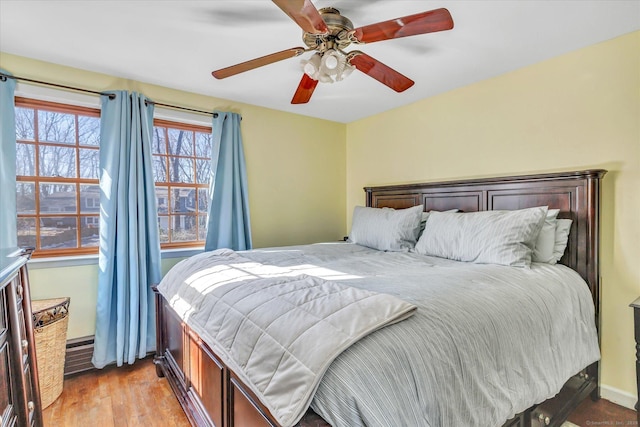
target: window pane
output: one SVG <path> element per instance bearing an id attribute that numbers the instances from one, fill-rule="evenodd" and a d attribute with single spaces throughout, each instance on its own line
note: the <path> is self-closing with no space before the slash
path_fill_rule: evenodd
<path id="1" fill-rule="evenodd" d="M 82 116 L 78 115 L 78 134 L 79 144 L 83 145 L 87 145 L 98 146 L 100 142 L 100 118 L 96 117 Z"/>
<path id="2" fill-rule="evenodd" d="M 80 185 L 80 209 L 81 213 L 100 213 L 100 189 L 99 185 Z M 96 221 L 95 225 L 97 228 L 98 224 Z"/>
<path id="3" fill-rule="evenodd" d="M 201 213 L 208 213 L 208 203 L 209 205 L 208 189 L 204 188 L 205 189 L 202 188 L 198 189 L 198 211 Z"/>
<path id="4" fill-rule="evenodd" d="M 36 227 L 35 218 L 17 218 L 17 243 L 19 247 L 36 247 Z"/>
<path id="5" fill-rule="evenodd" d="M 45 142 L 54 142 L 75 144 L 76 137 L 75 134 L 75 116 L 71 114 L 48 111 L 38 110 L 38 136 L 40 141 Z"/>
<path id="6" fill-rule="evenodd" d="M 77 248 L 77 237 L 76 233 L 77 227 L 77 217 L 44 217 L 40 219 L 40 242 L 41 248 L 46 249 L 73 248 Z"/>
<path id="7" fill-rule="evenodd" d="M 79 149 L 80 167 L 80 178 L 99 179 L 99 151 L 96 149 Z"/>
<path id="8" fill-rule="evenodd" d="M 35 203 L 35 183 L 21 182 L 17 182 L 17 214 L 36 214 Z"/>
<path id="9" fill-rule="evenodd" d="M 81 224 L 81 238 L 82 236 L 81 246 L 86 247 L 97 247 L 99 244 L 99 216 L 83 216 L 80 218 Z"/>
<path id="10" fill-rule="evenodd" d="M 34 126 L 34 109 L 17 107 L 15 108 L 16 128 L 16 136 L 17 140 L 28 140 L 33 141 L 35 137 Z"/>
<path id="11" fill-rule="evenodd" d="M 155 154 L 166 154 L 166 145 L 165 132 L 165 128 L 161 127 L 154 127 L 153 137 L 152 152 Z"/>
<path id="12" fill-rule="evenodd" d="M 189 188 L 182 188 L 172 187 L 171 194 L 171 213 L 187 213 L 196 211 L 196 204 L 195 189 Z"/>
<path id="13" fill-rule="evenodd" d="M 16 176 L 35 176 L 35 145 L 33 144 L 17 143 L 16 148 Z"/>
<path id="14" fill-rule="evenodd" d="M 208 187 L 211 171 L 211 158 L 212 142 L 211 131 L 204 127 L 195 127 L 190 130 L 185 129 L 177 122 L 175 126 L 167 122 L 158 122 L 159 126 L 154 126 L 153 146 L 152 150 L 154 154 L 153 165 L 156 188 L 156 198 L 159 215 L 159 226 L 161 243 L 173 243 L 202 241 L 206 236 L 206 220 L 209 203 L 208 194 Z"/>
<path id="15" fill-rule="evenodd" d="M 158 216 L 160 242 L 165 243 L 169 242 L 169 217 L 165 216 Z"/>
<path id="16" fill-rule="evenodd" d="M 193 156 L 193 132 L 184 130 L 177 129 L 173 129 L 169 128 L 168 131 L 170 154 L 182 156 Z"/>
<path id="17" fill-rule="evenodd" d="M 209 184 L 210 174 L 211 167 L 210 169 L 211 161 L 209 160 L 204 160 L 196 159 L 196 165 L 197 183 L 202 184 Z"/>
<path id="18" fill-rule="evenodd" d="M 205 215 L 198 215 L 199 226 L 198 229 L 198 239 L 200 240 L 204 240 L 206 239 L 207 229 L 207 216 Z"/>
<path id="19" fill-rule="evenodd" d="M 40 184 L 40 211 L 44 213 L 77 213 L 76 198 L 76 189 L 75 185 L 57 184 L 48 183 L 50 184 Z"/>
<path id="20" fill-rule="evenodd" d="M 169 160 L 170 164 L 171 182 L 194 183 L 194 175 L 193 164 L 194 160 L 189 158 L 184 158 L 170 157 Z"/>
<path id="21" fill-rule="evenodd" d="M 159 213 L 168 213 L 169 200 L 168 199 L 168 189 L 165 187 L 156 187 L 155 189 L 157 208 Z"/>
<path id="22" fill-rule="evenodd" d="M 20 98 L 16 98 L 15 103 L 17 144 L 16 149 L 16 196 L 20 245 L 37 246 L 36 256 L 46 255 L 48 250 L 65 249 L 66 254 L 89 248 L 81 253 L 96 252 L 100 210 L 99 165 L 100 126 L 100 109 L 57 104 Z"/>
<path id="23" fill-rule="evenodd" d="M 175 215 L 171 217 L 172 227 L 171 241 L 174 242 L 188 241 L 192 241 L 196 240 L 196 217 L 192 215 Z"/>
<path id="24" fill-rule="evenodd" d="M 211 158 L 211 134 L 209 133 L 196 132 L 196 144 L 195 148 L 197 157 L 201 157 L 209 159 Z"/>
<path id="25" fill-rule="evenodd" d="M 54 146 L 40 145 L 40 151 L 39 162 L 40 176 L 76 178 L 76 152 L 75 148 Z"/>
<path id="26" fill-rule="evenodd" d="M 152 160 L 152 164 L 154 179 L 155 182 L 167 182 L 166 161 L 166 157 L 160 156 L 153 156 Z"/>

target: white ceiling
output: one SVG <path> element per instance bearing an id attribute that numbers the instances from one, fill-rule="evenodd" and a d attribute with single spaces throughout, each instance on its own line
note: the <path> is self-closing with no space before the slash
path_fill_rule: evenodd
<path id="1" fill-rule="evenodd" d="M 358 71 L 339 83 L 319 84 L 309 104 L 291 105 L 290 101 L 301 78 L 300 57 L 279 62 L 222 80 L 213 79 L 211 71 L 281 50 L 304 45 L 300 28 L 274 4 L 268 0 L 158 1 L 47 0 L 43 1 L 0 0 L 0 50 L 9 53 L 230 100 L 346 123 L 507 72 L 640 29 L 640 1 L 542 0 L 538 1 L 510 0 L 421 0 L 406 1 L 392 0 L 312 0 L 316 7 L 335 6 L 358 27 L 441 7 L 449 9 L 456 25 L 453 30 L 386 41 L 348 48 L 361 50 L 415 80 L 415 86 L 399 94 Z"/>

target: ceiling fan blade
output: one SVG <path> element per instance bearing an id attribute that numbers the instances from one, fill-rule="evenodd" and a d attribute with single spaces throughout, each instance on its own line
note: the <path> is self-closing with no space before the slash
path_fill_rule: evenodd
<path id="1" fill-rule="evenodd" d="M 353 51 L 349 57 L 349 63 L 354 66 L 360 71 L 377 80 L 397 92 L 402 92 L 412 86 L 415 82 L 393 69 L 373 58 L 359 51 Z"/>
<path id="2" fill-rule="evenodd" d="M 272 0 L 275 4 L 297 23 L 305 32 L 313 34 L 327 34 L 329 30 L 317 9 L 311 2 L 310 0 Z"/>
<path id="3" fill-rule="evenodd" d="M 310 77 L 306 74 L 304 74 L 299 84 L 291 102 L 293 104 L 301 104 L 309 102 L 310 99 L 319 81 Z"/>
<path id="4" fill-rule="evenodd" d="M 297 56 L 307 51 L 301 47 L 296 47 L 257 58 L 218 70 L 212 72 L 213 76 L 218 79 L 222 79 L 228 77 L 247 71 L 266 65 Z"/>
<path id="5" fill-rule="evenodd" d="M 358 42 L 364 43 L 368 43 L 440 31 L 452 29 L 454 25 L 452 17 L 447 9 L 441 8 L 378 23 L 369 25 L 354 29 L 353 35 Z"/>

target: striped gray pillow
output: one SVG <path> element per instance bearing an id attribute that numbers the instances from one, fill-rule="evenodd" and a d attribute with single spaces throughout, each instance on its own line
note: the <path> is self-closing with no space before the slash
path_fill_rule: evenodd
<path id="1" fill-rule="evenodd" d="M 415 247 L 417 253 L 468 262 L 528 267 L 531 262 L 532 251 L 546 216 L 547 206 L 510 211 L 488 211 L 465 213 L 432 212 L 429 216 L 423 233 Z"/>
<path id="2" fill-rule="evenodd" d="M 360 245 L 383 251 L 407 251 L 415 246 L 420 228 L 421 214 L 423 210 L 423 206 L 415 206 L 410 208 L 397 210 L 389 208 L 374 208 L 355 206 L 349 241 Z"/>
<path id="3" fill-rule="evenodd" d="M 556 224 L 555 243 L 553 253 L 555 261 L 553 264 L 560 261 L 563 256 L 566 249 L 568 243 L 568 239 L 572 222 L 572 219 L 557 219 Z"/>
<path id="4" fill-rule="evenodd" d="M 537 238 L 532 255 L 532 262 L 539 262 L 552 264 L 556 263 L 554 256 L 555 237 L 556 233 L 557 217 L 560 211 L 559 209 L 549 209 Z"/>

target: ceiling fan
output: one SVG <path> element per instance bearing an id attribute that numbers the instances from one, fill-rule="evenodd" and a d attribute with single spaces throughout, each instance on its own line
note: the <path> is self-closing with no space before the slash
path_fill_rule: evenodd
<path id="1" fill-rule="evenodd" d="M 319 81 L 324 82 L 340 81 L 357 69 L 397 92 L 401 92 L 412 86 L 414 82 L 402 74 L 359 50 L 347 52 L 343 50 L 351 44 L 362 44 L 452 29 L 454 24 L 449 10 L 442 8 L 355 28 L 350 20 L 333 7 L 317 9 L 309 0 L 274 0 L 272 1 L 303 29 L 303 40 L 307 47 L 296 47 L 257 58 L 211 72 L 215 78 L 221 79 L 286 59 L 298 56 L 306 52 L 315 51 L 311 58 L 302 61 L 304 73 L 291 102 L 293 104 L 308 103 Z"/>

